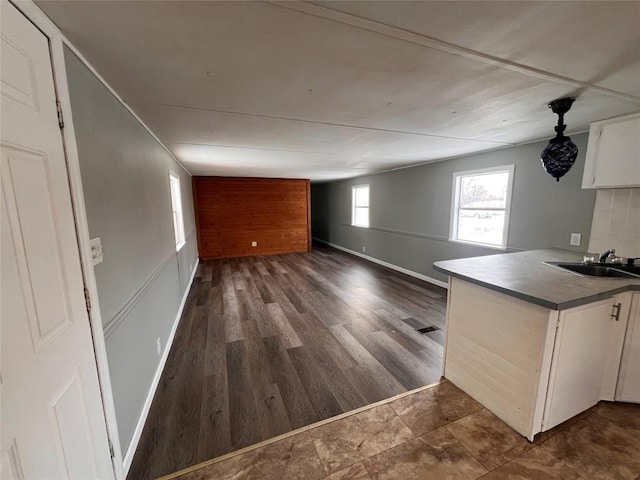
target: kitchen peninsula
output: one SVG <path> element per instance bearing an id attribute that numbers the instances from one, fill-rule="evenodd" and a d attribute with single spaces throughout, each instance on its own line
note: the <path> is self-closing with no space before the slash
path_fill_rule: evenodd
<path id="1" fill-rule="evenodd" d="M 583 254 L 563 250 L 549 249 L 434 262 L 435 269 L 450 275 L 444 365 L 444 376 L 531 441 L 537 433 L 552 428 L 603 400 L 640 401 L 640 292 L 640 278 L 604 278 L 581 276 L 543 262 L 580 262 Z"/>

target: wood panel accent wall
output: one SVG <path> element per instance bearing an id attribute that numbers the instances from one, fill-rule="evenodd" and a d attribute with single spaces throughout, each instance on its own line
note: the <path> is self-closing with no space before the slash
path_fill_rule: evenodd
<path id="1" fill-rule="evenodd" d="M 193 177 L 193 189 L 200 259 L 208 259 L 260 255 L 267 255 L 310 251 L 311 245 L 310 216 L 310 180 L 251 178 L 214 177 Z M 257 242 L 257 247 L 252 247 L 253 241 Z"/>

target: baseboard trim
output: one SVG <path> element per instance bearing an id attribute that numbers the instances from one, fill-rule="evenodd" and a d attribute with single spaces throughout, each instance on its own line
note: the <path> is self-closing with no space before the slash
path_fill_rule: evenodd
<path id="1" fill-rule="evenodd" d="M 133 460 L 147 417 L 169 354 L 186 302 L 189 293 L 200 261 L 197 257 L 195 263 L 190 279 L 186 288 L 175 320 L 171 330 L 164 350 L 145 401 L 131 441 L 124 456 L 123 467 L 125 478 L 127 476 Z"/>
<path id="2" fill-rule="evenodd" d="M 332 243 L 316 237 L 312 237 L 313 240 L 331 247 L 380 265 L 413 277 L 433 284 L 443 288 L 448 289 L 448 283 L 436 279 L 399 266 L 378 259 L 344 247 Z"/>

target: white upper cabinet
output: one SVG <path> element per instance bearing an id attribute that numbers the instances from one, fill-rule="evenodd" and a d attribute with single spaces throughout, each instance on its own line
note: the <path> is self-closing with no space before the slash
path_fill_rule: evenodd
<path id="1" fill-rule="evenodd" d="M 591 122 L 582 184 L 582 188 L 607 188 L 640 187 L 640 113 L 607 120 Z"/>

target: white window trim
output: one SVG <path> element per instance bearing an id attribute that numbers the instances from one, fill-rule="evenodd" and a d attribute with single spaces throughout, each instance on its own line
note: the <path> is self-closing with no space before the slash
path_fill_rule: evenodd
<path id="1" fill-rule="evenodd" d="M 184 224 L 184 214 L 182 206 L 181 186 L 180 177 L 179 175 L 170 170 L 169 171 L 169 189 L 171 204 L 171 214 L 173 229 L 176 252 L 179 252 L 186 243 Z M 174 195 L 172 183 L 177 181 L 178 189 L 178 194 L 177 199 Z"/>
<path id="2" fill-rule="evenodd" d="M 481 169 L 457 172 L 453 173 L 451 200 L 451 207 L 449 241 L 451 242 L 477 246 L 500 250 L 506 250 L 508 245 L 508 237 L 510 226 L 510 217 L 515 165 L 503 165 Z M 504 214 L 504 225 L 501 245 L 497 245 L 491 244 L 457 239 L 457 234 L 459 203 L 458 189 L 461 177 L 497 173 L 501 173 L 506 171 L 509 176 L 507 183 Z"/>
<path id="3" fill-rule="evenodd" d="M 351 216 L 351 226 L 359 228 L 369 228 L 370 222 L 370 184 L 361 184 L 359 185 L 353 185 L 351 188 L 352 197 Z M 360 225 L 355 223 L 356 209 L 356 203 L 355 201 L 356 193 L 355 193 L 358 188 L 362 188 L 367 186 L 368 192 L 368 204 L 367 209 L 368 225 Z M 363 206 L 359 208 L 364 208 Z"/>

